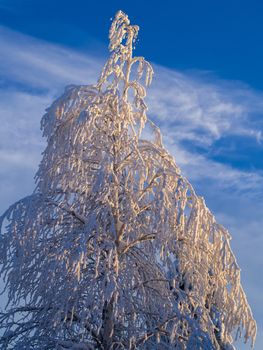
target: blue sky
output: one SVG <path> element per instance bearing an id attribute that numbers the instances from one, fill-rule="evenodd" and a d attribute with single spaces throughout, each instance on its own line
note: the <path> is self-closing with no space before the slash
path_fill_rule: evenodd
<path id="1" fill-rule="evenodd" d="M 262 254 L 263 244 L 263 118 L 263 47 L 261 43 L 263 31 L 263 1 L 257 1 L 169 1 L 84 1 L 0 0 L 0 200 L 0 213 L 14 201 L 32 192 L 34 185 L 33 179 L 45 144 L 39 128 L 41 116 L 54 98 L 60 95 L 67 84 L 87 84 L 94 83 L 107 56 L 107 39 L 110 20 L 119 9 L 127 12 L 132 22 L 140 26 L 139 40 L 135 54 L 144 56 L 154 65 L 155 75 L 148 94 L 149 115 L 161 129 L 164 142 L 196 189 L 197 193 L 205 197 L 208 206 L 215 214 L 218 221 L 226 226 L 233 236 L 232 246 L 242 270 L 242 281 L 257 322 L 259 330 L 255 350 L 263 349 L 263 315 L 262 298 L 263 280 L 262 276 L 263 262 Z M 238 345 L 238 349 L 245 349 L 244 345 Z"/>

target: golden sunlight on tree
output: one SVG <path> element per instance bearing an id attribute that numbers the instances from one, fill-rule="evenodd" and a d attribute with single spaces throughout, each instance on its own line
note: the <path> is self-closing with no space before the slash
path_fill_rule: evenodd
<path id="1" fill-rule="evenodd" d="M 0 253 L 1 270 L 8 299 L 7 309 L 0 314 L 1 346 L 2 350 L 95 349 L 186 349 L 191 350 L 234 349 L 232 336 L 244 336 L 244 340 L 255 341 L 256 325 L 240 282 L 240 270 L 229 245 L 230 236 L 226 229 L 218 224 L 206 206 L 203 198 L 198 197 L 190 184 L 182 175 L 172 156 L 163 148 L 160 130 L 147 118 L 146 88 L 151 82 L 153 71 L 151 65 L 142 57 L 133 57 L 133 49 L 139 28 L 130 24 L 127 15 L 119 11 L 112 23 L 109 37 L 111 54 L 96 85 L 70 86 L 60 98 L 54 102 L 43 117 L 41 126 L 48 143 L 36 176 L 36 188 L 33 194 L 12 205 L 1 217 Z"/>

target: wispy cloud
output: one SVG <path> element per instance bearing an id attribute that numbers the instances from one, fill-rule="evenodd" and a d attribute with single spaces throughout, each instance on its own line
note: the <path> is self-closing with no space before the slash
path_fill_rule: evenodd
<path id="1" fill-rule="evenodd" d="M 0 159 L 1 163 L 0 178 L 0 190 L 1 196 L 0 209 L 1 213 L 11 202 L 31 192 L 34 185 L 33 177 L 38 165 L 45 143 L 40 130 L 40 121 L 41 117 L 54 98 L 58 96 L 67 84 L 80 84 L 96 82 L 100 67 L 103 63 L 103 59 L 99 57 L 80 54 L 65 48 L 61 47 L 15 32 L 4 27 L 0 27 L 0 43 L 1 49 L 0 72 Z"/>
<path id="2" fill-rule="evenodd" d="M 261 117 L 263 113 L 263 93 L 254 91 L 243 83 L 237 82 L 227 82 L 216 78 L 207 73 L 206 74 L 182 73 L 156 66 L 156 78 L 151 89 L 151 93 L 149 97 L 151 108 L 158 115 L 158 119 L 168 127 L 173 127 L 177 140 L 187 139 L 198 142 L 203 146 L 208 147 L 212 142 L 221 137 L 229 134 L 246 135 L 257 138 L 260 142 L 263 125 Z"/>
<path id="3" fill-rule="evenodd" d="M 240 82 L 228 82 L 217 79 L 208 74 L 181 73 L 155 65 L 156 76 L 147 99 L 150 107 L 149 113 L 156 123 L 161 127 L 165 144 L 174 155 L 188 177 L 195 181 L 209 179 L 217 182 L 218 187 L 233 187 L 237 190 L 243 190 L 262 191 L 263 180 L 262 171 L 243 170 L 232 166 L 226 162 L 216 162 L 211 156 L 216 148 L 216 142 L 221 139 L 233 136 L 237 136 L 241 138 L 251 138 L 255 143 L 255 147 L 262 147 L 261 143 L 263 126 L 263 94 L 254 90 Z M 236 153 L 238 156 L 238 149 L 234 149 Z"/>
<path id="4" fill-rule="evenodd" d="M 10 30 L 0 25 L 0 39 L 1 51 L 0 72 L 2 80 L 12 81 L 36 89 L 46 89 L 52 92 L 56 92 L 67 84 L 84 84 L 88 82 L 96 82 L 99 70 L 104 61 L 99 57 L 85 55 L 77 53 L 69 49 L 48 43 Z"/>

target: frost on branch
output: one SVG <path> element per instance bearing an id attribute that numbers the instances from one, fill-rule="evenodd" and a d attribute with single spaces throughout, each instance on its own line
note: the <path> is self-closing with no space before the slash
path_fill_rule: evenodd
<path id="1" fill-rule="evenodd" d="M 120 11 L 116 15 L 110 30 L 110 55 L 96 86 L 69 86 L 63 95 L 54 102 L 42 119 L 42 128 L 48 144 L 35 179 L 37 183 L 34 193 L 11 206 L 1 217 L 0 256 L 8 303 L 6 310 L 0 314 L 1 348 L 21 350 L 70 349 L 233 349 L 231 336 L 244 336 L 245 340 L 255 340 L 256 326 L 240 282 L 240 271 L 229 244 L 230 236 L 226 229 L 218 224 L 202 199 L 196 195 L 190 184 L 181 174 L 174 160 L 163 147 L 159 130 L 146 116 L 145 87 L 152 81 L 152 66 L 142 57 L 132 57 L 133 47 L 139 28 L 131 25 L 126 15 Z"/>

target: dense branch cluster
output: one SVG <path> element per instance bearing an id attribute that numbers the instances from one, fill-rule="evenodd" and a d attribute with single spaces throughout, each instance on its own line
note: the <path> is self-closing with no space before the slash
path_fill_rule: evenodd
<path id="1" fill-rule="evenodd" d="M 159 130 L 146 116 L 145 88 L 151 81 L 152 67 L 144 58 L 131 56 L 139 27 L 130 25 L 128 17 L 120 11 L 113 21 L 110 32 L 110 49 L 112 53 L 96 86 L 71 86 L 47 111 L 42 120 L 42 128 L 48 144 L 36 176 L 37 185 L 34 193 L 11 206 L 1 218 L 0 254 L 2 274 L 8 295 L 7 309 L 0 314 L 1 349 L 30 350 L 67 349 L 232 349 L 232 336 L 235 331 L 238 337 L 244 329 L 245 342 L 250 337 L 254 343 L 256 326 L 240 282 L 240 271 L 229 244 L 230 237 L 226 229 L 218 225 L 202 199 L 196 195 L 190 184 L 181 174 L 174 160 L 163 147 Z"/>

